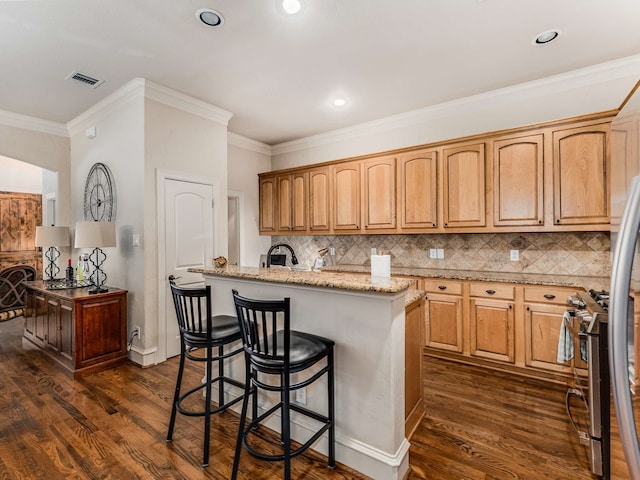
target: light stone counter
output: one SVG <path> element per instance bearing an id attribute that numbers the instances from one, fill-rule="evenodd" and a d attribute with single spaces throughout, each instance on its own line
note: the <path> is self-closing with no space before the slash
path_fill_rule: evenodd
<path id="1" fill-rule="evenodd" d="M 460 270 L 448 269 L 435 269 L 404 267 L 392 267 L 392 275 L 414 276 L 420 277 L 499 282 L 538 285 L 547 285 L 564 286 L 598 290 L 609 289 L 609 277 L 579 276 L 521 273 Z M 370 273 L 370 267 L 362 265 L 338 265 L 330 267 L 326 267 L 324 271 L 351 273 Z"/>
<path id="2" fill-rule="evenodd" d="M 191 268 L 189 271 L 215 276 L 254 280 L 266 282 L 292 284 L 367 292 L 388 293 L 395 294 L 407 289 L 412 286 L 412 281 L 404 278 L 392 278 L 386 281 L 358 274 L 351 275 L 343 272 L 331 272 L 325 271 L 319 272 L 291 270 L 280 268 L 262 268 L 238 266 L 228 266 L 224 268 L 206 267 Z"/>

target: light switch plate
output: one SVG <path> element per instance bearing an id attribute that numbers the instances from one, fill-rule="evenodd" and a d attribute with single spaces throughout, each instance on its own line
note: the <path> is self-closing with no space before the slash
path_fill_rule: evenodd
<path id="1" fill-rule="evenodd" d="M 133 234 L 132 239 L 132 245 L 135 246 L 140 246 L 140 234 Z"/>
<path id="2" fill-rule="evenodd" d="M 444 249 L 437 249 L 437 258 L 440 259 L 444 259 Z"/>
<path id="3" fill-rule="evenodd" d="M 432 259 L 436 259 L 437 257 L 437 250 L 435 248 L 431 248 L 429 252 L 429 257 Z"/>

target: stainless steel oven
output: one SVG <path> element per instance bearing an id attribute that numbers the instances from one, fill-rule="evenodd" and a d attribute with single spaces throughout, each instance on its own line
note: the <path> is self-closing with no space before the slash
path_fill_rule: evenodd
<path id="1" fill-rule="evenodd" d="M 610 383 L 608 353 L 608 292 L 592 290 L 588 293 L 582 291 L 567 299 L 570 309 L 564 317 L 565 326 L 575 338 L 579 338 L 579 351 L 573 354 L 582 356 L 587 365 L 586 377 L 574 369 L 575 384 L 567 390 L 566 405 L 568 416 L 582 443 L 588 446 L 590 466 L 593 473 L 609 480 L 610 424 L 609 414 L 610 408 Z M 586 412 L 586 428 L 577 421 L 576 404 Z"/>

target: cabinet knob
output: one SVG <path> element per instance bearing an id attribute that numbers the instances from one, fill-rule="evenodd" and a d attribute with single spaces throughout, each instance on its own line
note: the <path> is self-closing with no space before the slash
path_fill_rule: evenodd
<path id="1" fill-rule="evenodd" d="M 510 304 L 509 307 L 509 309 L 513 309 L 513 305 Z"/>
<path id="2" fill-rule="evenodd" d="M 441 285 L 437 287 L 441 290 L 446 290 L 447 287 L 445 285 Z"/>
<path id="3" fill-rule="evenodd" d="M 560 223 L 560 219 L 555 219 L 555 221 L 556 223 Z"/>
<path id="4" fill-rule="evenodd" d="M 545 298 L 549 300 L 551 300 L 555 298 L 555 295 L 551 294 L 545 294 L 544 297 Z"/>
<path id="5" fill-rule="evenodd" d="M 492 295 L 496 293 L 495 290 L 489 289 L 490 290 L 486 290 L 486 293 L 490 295 Z"/>
<path id="6" fill-rule="evenodd" d="M 541 220 L 539 220 L 538 223 L 541 224 L 544 222 Z"/>

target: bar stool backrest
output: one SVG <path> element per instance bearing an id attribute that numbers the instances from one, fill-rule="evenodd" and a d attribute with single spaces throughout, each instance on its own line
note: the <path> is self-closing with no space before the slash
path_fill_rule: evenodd
<path id="1" fill-rule="evenodd" d="M 237 291 L 233 290 L 234 301 L 236 306 L 237 316 L 240 324 L 245 352 L 255 359 L 270 362 L 279 363 L 281 367 L 287 368 L 289 364 L 290 336 L 290 297 L 282 300 L 258 300 L 248 299 L 239 295 Z"/>
<path id="2" fill-rule="evenodd" d="M 211 329 L 211 287 L 207 285 L 205 288 L 183 288 L 170 284 L 176 311 L 176 315 L 180 331 L 183 336 L 183 340 L 187 341 L 190 335 L 192 335 L 200 337 Z"/>

